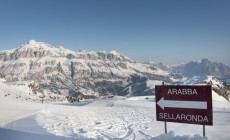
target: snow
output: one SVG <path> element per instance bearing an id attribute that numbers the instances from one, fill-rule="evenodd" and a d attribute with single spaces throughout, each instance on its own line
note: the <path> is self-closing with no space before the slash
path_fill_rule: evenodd
<path id="1" fill-rule="evenodd" d="M 113 50 L 108 53 L 119 56 L 120 55 L 117 51 Z"/>
<path id="2" fill-rule="evenodd" d="M 168 129 L 168 133 L 164 135 L 164 122 L 156 121 L 156 114 L 155 110 L 156 106 L 155 100 L 155 96 L 123 97 L 117 97 L 106 99 L 88 100 L 78 103 L 69 104 L 69 103 L 46 103 L 35 102 L 32 100 L 25 100 L 26 97 L 35 98 L 27 93 L 28 89 L 22 86 L 9 85 L 0 82 L 0 109 L 1 113 L 0 118 L 0 138 L 6 140 L 23 140 L 32 139 L 37 140 L 39 139 L 48 140 L 90 139 L 112 139 L 131 140 L 140 139 L 163 140 L 220 140 L 230 140 L 230 134 L 228 131 L 230 128 L 230 103 L 213 91 L 212 93 L 213 101 L 213 126 L 206 126 L 206 137 L 203 138 L 202 133 L 202 125 L 197 125 L 177 123 L 167 123 Z M 15 97 L 20 94 L 22 96 L 19 100 Z"/>
<path id="3" fill-rule="evenodd" d="M 95 72 L 99 72 L 107 73 L 108 75 L 112 73 L 117 76 L 126 78 L 133 74 L 136 74 L 137 72 L 145 74 L 153 74 L 165 76 L 169 76 L 170 73 L 162 70 L 158 68 L 152 69 L 149 65 L 140 63 L 135 63 L 125 56 L 122 55 L 115 51 L 105 52 L 100 52 L 101 53 L 105 53 L 104 55 L 114 54 L 115 58 L 114 60 L 109 60 L 107 57 L 103 58 L 98 54 L 99 52 L 93 52 L 95 51 L 87 52 L 83 51 L 79 52 L 72 51 L 61 47 L 55 47 L 50 45 L 43 42 L 38 42 L 34 40 L 30 40 L 30 41 L 12 51 L 0 51 L 1 54 L 8 54 L 6 57 L 7 61 L 0 61 L 0 67 L 2 67 L 2 71 L 6 76 L 7 81 L 23 80 L 28 78 L 32 78 L 36 77 L 36 72 L 37 74 L 46 73 L 46 68 L 50 68 L 56 70 L 55 66 L 60 63 L 63 70 L 69 77 L 70 73 L 70 67 L 71 63 L 76 63 L 76 69 L 80 71 L 85 70 L 91 72 L 92 68 Z M 42 57 L 35 57 L 32 52 L 38 52 Z M 11 58 L 11 56 L 19 56 L 22 55 L 20 58 L 15 57 Z M 49 74 L 52 75 L 52 69 Z M 122 61 L 125 59 L 130 61 Z"/>
<path id="4" fill-rule="evenodd" d="M 162 81 L 156 80 L 148 80 L 147 82 L 147 86 L 153 89 L 155 89 L 155 85 L 162 85 Z"/>

